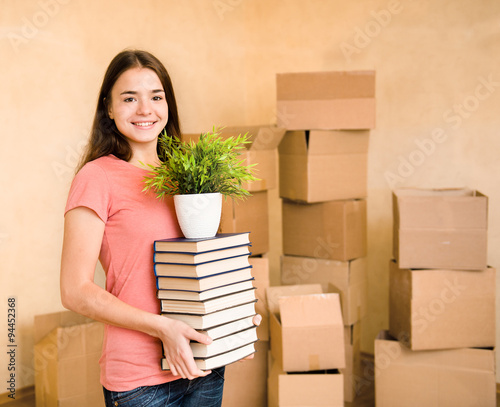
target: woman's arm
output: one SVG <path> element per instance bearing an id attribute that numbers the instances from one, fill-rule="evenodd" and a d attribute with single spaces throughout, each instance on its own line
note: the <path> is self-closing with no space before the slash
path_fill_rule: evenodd
<path id="1" fill-rule="evenodd" d="M 104 230 L 104 223 L 91 208 L 78 207 L 67 212 L 65 220 L 60 279 L 62 304 L 66 308 L 101 322 L 142 332 L 158 338 L 163 342 L 165 355 L 171 370 L 174 375 L 190 379 L 207 375 L 210 371 L 201 371 L 195 364 L 189 342 L 193 340 L 208 344 L 212 342 L 210 338 L 198 332 L 182 322 L 144 311 L 127 304 L 94 283 L 94 273 L 100 251 Z"/>

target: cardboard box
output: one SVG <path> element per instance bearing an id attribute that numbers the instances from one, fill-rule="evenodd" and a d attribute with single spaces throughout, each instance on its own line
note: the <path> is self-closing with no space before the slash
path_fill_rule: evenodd
<path id="1" fill-rule="evenodd" d="M 271 352 L 273 357 L 283 368 L 287 372 L 299 372 L 341 368 L 345 367 L 344 337 L 343 326 L 339 295 L 335 293 L 322 294 L 321 285 L 305 285 L 301 286 L 283 286 L 269 287 L 267 291 L 270 312 Z"/>
<path id="2" fill-rule="evenodd" d="M 290 373 L 285 372 L 280 364 L 269 355 L 268 399 L 268 407 L 312 407 L 319 406 L 324 407 L 329 406 L 344 407 L 343 388 L 343 374 L 337 370 L 327 370 L 310 372 Z"/>
<path id="3" fill-rule="evenodd" d="M 352 325 L 358 321 L 366 315 L 367 303 L 367 291 L 366 258 L 361 258 L 346 262 L 334 261 L 308 257 L 290 256 L 285 255 L 281 257 L 281 283 L 284 285 L 307 284 L 321 284 L 323 292 L 334 292 L 340 295 L 341 306 L 344 325 Z"/>
<path id="4" fill-rule="evenodd" d="M 233 233 L 246 232 L 250 231 L 251 251 L 252 255 L 266 254 L 269 250 L 269 228 L 268 205 L 268 191 L 261 191 L 255 192 L 251 196 L 244 200 L 223 199 L 221 221 L 219 231 L 222 233 Z"/>
<path id="5" fill-rule="evenodd" d="M 343 374 L 344 382 L 344 401 L 351 402 L 356 398 L 359 384 L 358 381 L 361 376 L 362 378 L 361 357 L 360 345 L 361 331 L 361 322 L 344 327 L 345 354 L 346 358 L 346 367 L 339 370 Z"/>
<path id="6" fill-rule="evenodd" d="M 280 179 L 279 191 L 281 198 L 312 203 L 334 200 L 366 198 L 367 194 L 367 166 L 369 139 L 369 131 L 317 131 L 294 131 L 286 133 L 278 148 L 279 156 Z"/>
<path id="7" fill-rule="evenodd" d="M 254 170 L 254 174 L 259 180 L 244 184 L 243 187 L 250 192 L 267 190 L 276 188 L 278 184 L 278 157 L 277 148 L 286 131 L 284 128 L 273 126 L 236 126 L 232 127 L 226 127 L 220 130 L 222 138 L 235 137 L 248 133 L 249 143 L 244 145 L 245 149 L 241 153 L 246 165 L 255 165 Z M 182 134 L 182 140 L 198 140 L 200 134 Z"/>
<path id="8" fill-rule="evenodd" d="M 325 72 L 287 73 L 277 74 L 277 108 L 278 126 L 292 130 L 323 129 L 370 129 L 375 128 L 375 71 L 331 71 Z"/>
<path id="9" fill-rule="evenodd" d="M 407 188 L 403 188 L 393 191 L 394 230 L 393 249 L 394 256 L 402 268 L 441 268 L 465 270 L 484 270 L 487 266 L 487 234 L 488 212 L 488 198 L 477 191 L 466 189 L 423 190 Z"/>
<path id="10" fill-rule="evenodd" d="M 241 126 L 239 127 L 226 127 L 221 132 L 223 137 L 228 137 L 232 136 L 236 137 L 240 134 L 248 133 L 250 139 L 250 143 L 245 145 L 246 150 L 241 153 L 245 158 L 245 165 L 251 165 L 255 164 L 255 176 L 260 179 L 243 185 L 249 191 L 259 191 L 273 189 L 277 187 L 278 183 L 278 153 L 277 148 L 281 141 L 286 131 L 284 128 L 273 126 Z"/>
<path id="11" fill-rule="evenodd" d="M 269 341 L 258 340 L 255 344 L 256 352 L 253 359 L 234 363 L 226 366 L 222 407 L 264 407 L 267 403 L 267 388 Z"/>
<path id="12" fill-rule="evenodd" d="M 496 271 L 492 267 L 481 271 L 448 270 L 400 269 L 394 260 L 390 262 L 389 314 L 389 332 L 413 350 L 424 350 L 469 347 L 495 347 L 495 305 Z"/>
<path id="13" fill-rule="evenodd" d="M 366 200 L 349 200 L 331 201 L 311 204 L 282 200 L 283 236 L 283 254 L 337 260 L 345 261 L 366 256 L 367 252 L 367 211 Z"/>
<path id="14" fill-rule="evenodd" d="M 101 349 L 104 330 L 104 325 L 69 311 L 35 316 L 35 345 L 34 350 L 36 407 L 69 407 L 104 406 L 104 400 L 100 378 L 100 370 L 98 362 L 101 354 Z"/>
<path id="15" fill-rule="evenodd" d="M 412 351 L 382 330 L 375 341 L 375 389 L 376 407 L 438 406 L 443 407 L 468 407 L 472 406 L 491 407 L 496 407 L 495 354 L 493 349 L 476 349 L 468 348 L 426 351 Z"/>
<path id="16" fill-rule="evenodd" d="M 257 334 L 260 341 L 269 341 L 269 311 L 267 305 L 266 289 L 270 286 L 269 269 L 269 259 L 265 257 L 250 257 L 249 262 L 252 266 L 252 274 L 254 278 L 254 285 L 256 288 L 256 296 L 258 300 L 255 306 L 256 312 L 262 316 L 262 320 L 261 323 L 257 329 Z"/>

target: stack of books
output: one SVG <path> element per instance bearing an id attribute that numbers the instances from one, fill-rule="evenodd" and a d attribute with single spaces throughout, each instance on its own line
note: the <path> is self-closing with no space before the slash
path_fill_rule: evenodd
<path id="1" fill-rule="evenodd" d="M 253 354 L 255 350 L 254 343 L 258 340 L 253 318 L 256 313 L 255 309 L 256 295 L 249 261 L 250 249 L 249 232 L 218 234 L 214 237 L 198 239 L 177 238 L 154 241 L 154 269 L 157 285 L 157 296 L 161 303 L 161 314 L 166 317 L 179 320 L 212 338 L 212 343 L 208 345 L 195 342 L 190 344 L 197 366 L 203 370 L 208 370 L 229 364 Z M 168 363 L 164 357 L 161 362 L 163 370 L 169 370 Z"/>

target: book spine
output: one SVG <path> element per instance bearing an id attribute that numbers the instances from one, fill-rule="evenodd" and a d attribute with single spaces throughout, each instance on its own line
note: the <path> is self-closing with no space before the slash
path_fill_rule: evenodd
<path id="1" fill-rule="evenodd" d="M 154 252 L 157 253 L 164 253 L 183 254 L 193 256 L 201 254 L 216 252 L 246 246 L 251 246 L 251 243 L 243 243 L 245 244 L 241 244 L 215 249 L 198 252 L 177 251 L 171 250 L 159 250 L 156 246 L 155 244 L 154 248 Z"/>
<path id="2" fill-rule="evenodd" d="M 219 259 L 211 260 L 203 262 L 197 263 L 193 263 L 171 262 L 160 262 L 154 261 L 154 264 L 157 265 L 165 264 L 166 265 L 176 265 L 190 267 L 202 266 L 206 264 L 222 261 L 237 258 L 247 256 L 248 258 L 251 254 L 251 252 L 247 253 L 234 256 L 227 257 Z"/>
<path id="3" fill-rule="evenodd" d="M 156 268 L 154 264 L 154 268 L 155 276 L 158 278 L 178 278 L 195 280 L 199 280 L 225 274 L 242 270 L 254 267 L 251 265 L 244 267 L 236 269 L 226 271 L 218 273 L 211 274 L 200 277 L 192 276 L 174 276 L 158 275 L 156 269 Z"/>

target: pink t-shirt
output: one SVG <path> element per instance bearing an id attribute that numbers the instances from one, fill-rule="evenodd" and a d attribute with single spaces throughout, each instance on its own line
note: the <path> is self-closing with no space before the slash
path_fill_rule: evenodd
<path id="1" fill-rule="evenodd" d="M 172 199 L 158 200 L 152 191 L 142 192 L 145 185 L 144 178 L 149 170 L 136 167 L 111 155 L 89 162 L 78 172 L 71 186 L 65 212 L 80 206 L 92 209 L 106 224 L 99 259 L 106 273 L 106 289 L 124 302 L 155 314 L 160 314 L 160 303 L 156 296 L 156 284 L 153 268 L 153 240 L 182 236 L 176 218 Z M 170 372 L 162 371 L 160 366 L 162 355 L 161 340 L 140 332 L 106 325 L 102 355 L 100 360 L 101 374 L 101 385 L 112 391 L 127 391 L 140 386 L 161 384 L 174 379 Z"/>

